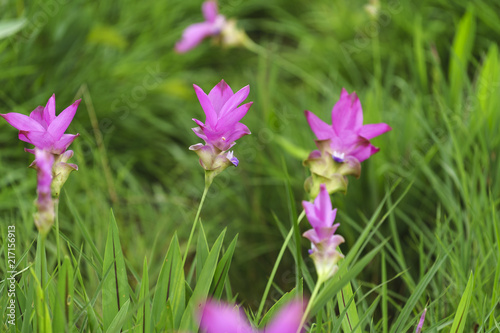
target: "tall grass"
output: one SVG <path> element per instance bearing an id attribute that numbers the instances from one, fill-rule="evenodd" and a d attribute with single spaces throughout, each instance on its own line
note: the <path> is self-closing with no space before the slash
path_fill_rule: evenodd
<path id="1" fill-rule="evenodd" d="M 219 2 L 222 13 L 235 19 L 266 52 L 255 54 L 244 49 L 221 49 L 207 41 L 186 55 L 175 54 L 172 47 L 187 25 L 201 20 L 200 1 L 94 2 L 0 1 L 0 113 L 17 112 L 26 114 L 56 93 L 58 112 L 77 98 L 84 99 L 70 128 L 81 135 L 73 145 L 78 172 L 71 175 L 60 198 L 60 233 L 66 258 L 57 271 L 49 271 L 47 297 L 53 302 L 68 296 L 59 288 L 63 280 L 71 291 L 70 312 L 36 303 L 44 291 L 36 287 L 37 234 L 33 224 L 36 173 L 26 167 L 32 160 L 6 122 L 0 122 L 0 209 L 2 257 L 6 258 L 7 225 L 16 225 L 18 331 L 32 332 L 50 317 L 62 329 L 91 332 L 133 329 L 160 322 L 166 328 L 193 329 L 193 313 L 185 310 L 191 296 L 211 294 L 243 304 L 252 319 L 259 311 L 259 304 L 283 240 L 297 215 L 301 200 L 306 199 L 302 184 L 307 176 L 301 161 L 315 145 L 302 111 L 310 109 L 326 121 L 342 87 L 359 94 L 366 123 L 387 122 L 394 130 L 372 142 L 382 150 L 363 164 L 361 179 L 350 179 L 348 194 L 332 196 L 346 243 L 340 247 L 346 255 L 345 272 L 325 288 L 313 320 L 312 332 L 336 332 L 355 303 L 359 325 L 351 331 L 395 333 L 414 331 L 423 309 L 428 308 L 423 332 L 497 332 L 500 328 L 500 184 L 496 178 L 500 173 L 500 62 L 497 43 L 500 33 L 499 5 L 495 1 L 445 2 L 435 0 L 383 2 L 375 17 L 364 9 L 366 2 L 228 0 Z M 185 272 L 179 264 L 204 186 L 202 169 L 188 146 L 197 142 L 191 118 L 203 117 L 191 83 L 207 89 L 222 79 L 237 89 L 249 83 L 254 104 L 245 119 L 252 133 L 234 147 L 241 165 L 220 175 L 211 187 L 201 217 L 202 227 L 188 257 Z M 261 325 L 271 318 L 277 299 L 284 303 L 303 287 L 306 296 L 313 290 L 314 266 L 306 254 L 307 242 L 293 237 L 265 301 Z M 116 279 L 124 289 L 124 302 L 115 310 L 103 304 Z M 52 231 L 47 241 L 48 267 L 56 267 L 56 235 Z M 6 322 L 7 287 L 5 279 L 0 286 L 2 325 Z M 353 297 L 345 296 L 344 312 L 333 297 L 351 288 Z M 112 256 L 109 248 L 120 244 L 121 259 Z M 1 280 L 8 270 L 7 260 L 0 260 Z M 303 258 L 302 270 L 295 270 L 299 248 Z M 226 283 L 222 289 L 211 281 L 222 277 Z M 111 262 L 121 265 L 120 273 L 110 268 Z M 169 299 L 166 308 L 155 298 Z"/>

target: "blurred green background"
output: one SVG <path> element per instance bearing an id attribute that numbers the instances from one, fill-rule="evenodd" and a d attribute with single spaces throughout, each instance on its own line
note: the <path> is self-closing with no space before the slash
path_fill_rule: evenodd
<path id="1" fill-rule="evenodd" d="M 187 54 L 177 55 L 172 48 L 188 25 L 202 20 L 201 1 L 72 1 L 64 0 L 44 1 L 0 0 L 0 27 L 15 33 L 0 39 L 0 113 L 15 112 L 27 114 L 55 93 L 58 113 L 78 98 L 84 98 L 68 132 L 82 134 L 72 145 L 79 171 L 71 175 L 61 200 L 61 231 L 77 245 L 83 242 L 81 232 L 73 222 L 75 213 L 82 217 L 101 251 L 104 247 L 109 208 L 113 208 L 119 224 L 122 244 L 133 282 L 134 271 L 140 272 L 144 256 L 149 257 L 151 281 L 155 281 L 161 261 L 175 231 L 180 235 L 181 246 L 185 244 L 203 188 L 203 171 L 195 154 L 186 148 L 200 141 L 191 130 L 192 118 L 205 119 L 191 84 L 196 83 L 207 92 L 223 78 L 235 91 L 249 83 L 251 90 L 248 100 L 255 102 L 243 121 L 253 133 L 239 140 L 234 150 L 241 164 L 222 173 L 213 184 L 201 216 L 210 241 L 226 226 L 229 240 L 239 232 L 238 243 L 230 273 L 232 289 L 241 296 L 237 299 L 255 310 L 283 239 L 272 215 L 289 224 L 286 167 L 297 206 L 306 198 L 302 185 L 308 174 L 300 162 L 306 153 L 314 148 L 313 136 L 302 112 L 308 109 L 330 123 L 331 108 L 338 99 L 342 88 L 359 93 L 366 123 L 387 122 L 394 130 L 372 141 L 382 150 L 364 163 L 360 180 L 351 179 L 347 195 L 336 194 L 332 200 L 339 209 L 340 232 L 347 240 L 341 248 L 346 253 L 391 186 L 399 184 L 385 205 L 390 208 L 410 183 L 412 187 L 383 224 L 373 243 L 389 238 L 388 262 L 389 278 L 403 271 L 403 276 L 388 284 L 393 298 L 388 311 L 394 314 L 436 257 L 447 252 L 451 258 L 421 299 L 421 305 L 438 300 L 440 305 L 429 321 L 437 321 L 453 312 L 472 269 L 481 276 L 471 327 L 484 317 L 483 297 L 490 295 L 499 255 L 494 226 L 498 222 L 500 189 L 499 176 L 500 73 L 497 44 L 500 39 L 500 3 L 496 1 L 383 1 L 219 0 L 219 9 L 226 17 L 234 18 L 253 40 L 267 50 L 267 54 L 255 54 L 243 48 L 223 48 L 208 40 Z M 5 224 L 24 220 L 17 242 L 27 249 L 37 235 L 31 219 L 35 194 L 35 171 L 26 168 L 34 157 L 22 151 L 28 145 L 17 140 L 17 132 L 4 121 L 0 121 L 0 218 Z M 286 256 L 275 281 L 278 287 L 288 291 L 294 284 L 293 258 Z M 373 262 L 358 280 L 363 287 L 381 283 L 380 262 Z M 98 281 L 88 268 L 89 289 Z"/>

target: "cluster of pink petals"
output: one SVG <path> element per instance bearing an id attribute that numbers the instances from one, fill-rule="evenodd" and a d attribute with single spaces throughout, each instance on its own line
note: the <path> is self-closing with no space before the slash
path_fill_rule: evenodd
<path id="1" fill-rule="evenodd" d="M 176 52 L 181 53 L 185 53 L 198 45 L 205 38 L 211 36 L 216 36 L 220 34 L 226 24 L 226 18 L 218 13 L 217 2 L 213 0 L 203 2 L 202 7 L 202 11 L 205 21 L 203 22 L 193 24 L 187 27 L 184 31 L 181 40 L 176 43 L 175 48 Z"/>
<path id="2" fill-rule="evenodd" d="M 348 94 L 346 90 L 342 89 L 340 99 L 334 106 L 332 110 L 332 125 L 327 124 L 310 111 L 305 110 L 305 115 L 311 128 L 318 140 L 330 140 L 330 145 L 332 158 L 338 162 L 343 162 L 348 157 L 354 157 L 360 162 L 364 161 L 380 150 L 374 147 L 369 140 L 390 130 L 390 126 L 384 123 L 363 125 L 363 116 L 361 104 L 356 93 Z"/>
<path id="3" fill-rule="evenodd" d="M 64 133 L 70 124 L 75 114 L 80 101 L 79 99 L 56 116 L 55 111 L 55 95 L 52 95 L 45 107 L 41 106 L 32 111 L 29 117 L 23 114 L 15 113 L 0 114 L 9 124 L 19 130 L 19 139 L 25 142 L 32 144 L 38 149 L 47 151 L 53 154 L 58 155 L 64 153 L 69 146 L 79 134 L 73 135 Z M 29 153 L 34 153 L 34 149 L 26 149 Z"/>
<path id="4" fill-rule="evenodd" d="M 232 152 L 227 152 L 235 143 L 235 141 L 245 135 L 251 134 L 248 127 L 239 121 L 246 115 L 253 102 L 240 105 L 248 96 L 250 89 L 247 85 L 235 93 L 225 81 L 221 80 L 207 95 L 200 87 L 194 85 L 195 91 L 205 114 L 206 118 L 204 123 L 197 119 L 193 119 L 198 126 L 192 129 L 197 136 L 205 141 L 205 145 L 201 144 L 197 144 L 190 147 L 190 149 L 196 151 L 200 156 L 200 162 L 207 170 L 212 169 L 217 165 L 225 164 L 218 159 L 226 160 L 237 166 L 239 162 Z"/>
<path id="5" fill-rule="evenodd" d="M 202 305 L 202 309 L 199 315 L 200 319 L 201 332 L 213 333 L 297 333 L 303 313 L 303 306 L 301 302 L 295 301 L 284 306 L 275 317 L 263 330 L 259 330 L 251 326 L 242 310 L 235 306 L 214 301 L 208 301 Z"/>
<path id="6" fill-rule="evenodd" d="M 344 242 L 344 237 L 334 234 L 340 224 L 333 224 L 335 220 L 337 209 L 332 209 L 330 197 L 325 184 L 321 184 L 319 194 L 316 198 L 313 203 L 305 201 L 302 202 L 306 215 L 313 229 L 308 230 L 302 235 L 311 241 L 313 248 L 309 251 L 315 263 L 319 275 L 328 278 L 334 275 L 338 269 L 337 262 L 344 256 L 336 250 L 339 245 Z"/>

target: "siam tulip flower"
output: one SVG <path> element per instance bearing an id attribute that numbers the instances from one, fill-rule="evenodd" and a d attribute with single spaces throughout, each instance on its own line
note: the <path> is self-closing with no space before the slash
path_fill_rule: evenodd
<path id="1" fill-rule="evenodd" d="M 232 90 L 223 79 L 210 92 L 208 95 L 198 86 L 194 85 L 195 91 L 206 116 L 205 123 L 193 118 L 198 127 L 192 128 L 196 135 L 205 141 L 205 145 L 201 143 L 190 146 L 189 149 L 194 151 L 200 156 L 200 163 L 209 175 L 210 181 L 218 174 L 231 165 L 238 166 L 239 162 L 232 151 L 228 151 L 237 142 L 234 142 L 243 136 L 251 133 L 245 124 L 239 122 L 247 113 L 253 102 L 240 105 L 247 97 L 250 90 L 249 85 L 243 88 L 234 94 Z"/>
<path id="2" fill-rule="evenodd" d="M 370 143 L 371 139 L 392 129 L 385 123 L 363 125 L 363 115 L 360 101 L 356 93 L 348 94 L 346 90 L 342 89 L 340 99 L 334 106 L 332 110 L 332 125 L 327 124 L 310 111 L 305 111 L 306 119 L 317 138 L 316 143 L 318 150 L 313 151 L 303 164 L 311 168 L 312 176 L 306 182 L 306 190 L 314 197 L 319 193 L 319 183 L 325 183 L 330 193 L 340 190 L 346 191 L 347 181 L 344 176 L 351 175 L 359 177 L 361 170 L 360 163 L 380 150 Z"/>
<path id="3" fill-rule="evenodd" d="M 296 333 L 300 327 L 300 323 L 303 312 L 303 308 L 301 302 L 295 301 L 288 304 L 281 309 L 275 317 L 263 330 L 259 330 L 251 326 L 248 322 L 243 312 L 238 307 L 212 301 L 207 301 L 202 307 L 200 315 L 200 321 L 201 331 L 207 333 Z"/>
<path id="4" fill-rule="evenodd" d="M 35 148 L 35 160 L 34 164 L 37 171 L 37 188 L 38 198 L 36 202 L 37 210 L 34 217 L 36 226 L 42 235 L 46 235 L 50 229 L 54 222 L 55 213 L 54 210 L 54 204 L 51 193 L 52 177 L 52 169 L 54 162 L 54 156 L 49 152 Z"/>
<path id="5" fill-rule="evenodd" d="M 427 310 L 427 308 L 425 308 L 423 314 L 422 314 L 418 325 L 416 329 L 416 333 L 421 333 L 425 319 L 426 314 Z"/>
<path id="6" fill-rule="evenodd" d="M 337 247 L 344 242 L 344 237 L 334 234 L 340 224 L 333 224 L 336 217 L 337 209 L 332 209 L 330 197 L 325 184 L 321 184 L 319 194 L 313 203 L 303 201 L 303 206 L 307 217 L 313 229 L 307 231 L 302 235 L 311 241 L 312 247 L 309 252 L 315 264 L 319 281 L 325 281 L 334 275 L 338 269 L 337 263 L 344 256 L 337 251 Z"/>
<path id="7" fill-rule="evenodd" d="M 38 149 L 47 151 L 52 154 L 57 155 L 64 153 L 69 146 L 79 134 L 73 135 L 64 133 L 70 124 L 76 112 L 78 106 L 81 100 L 78 100 L 64 110 L 56 117 L 55 112 L 55 95 L 52 95 L 45 107 L 39 106 L 31 112 L 29 117 L 23 114 L 15 113 L 0 114 L 9 124 L 19 130 L 19 139 L 34 145 Z M 29 152 L 34 153 L 34 149 L 24 149 Z"/>
<path id="8" fill-rule="evenodd" d="M 202 5 L 202 11 L 205 21 L 188 26 L 184 31 L 181 40 L 176 43 L 175 47 L 175 51 L 179 53 L 184 53 L 192 49 L 202 42 L 202 40 L 208 37 L 221 37 L 220 39 L 223 45 L 231 46 L 235 46 L 243 44 L 247 37 L 243 31 L 236 28 L 235 20 L 228 20 L 218 12 L 217 3 L 215 0 L 204 1 Z"/>

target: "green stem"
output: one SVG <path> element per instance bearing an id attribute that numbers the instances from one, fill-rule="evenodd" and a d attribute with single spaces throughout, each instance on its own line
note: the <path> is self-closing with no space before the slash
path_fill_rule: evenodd
<path id="1" fill-rule="evenodd" d="M 60 251 L 60 242 L 59 223 L 59 215 L 58 211 L 59 203 L 59 198 L 55 198 L 54 201 L 55 220 L 56 236 L 57 259 L 57 264 L 58 270 L 61 266 Z"/>
<path id="2" fill-rule="evenodd" d="M 45 248 L 46 234 L 39 233 L 38 238 L 38 246 L 37 250 L 39 258 L 39 267 L 36 267 L 36 271 L 40 280 L 40 284 L 43 291 L 45 286 L 46 281 L 45 274 L 47 264 L 46 263 L 46 257 Z"/>
<path id="3" fill-rule="evenodd" d="M 318 276 L 318 280 L 312 294 L 305 311 L 302 317 L 300 324 L 298 328 L 297 333 L 300 333 L 302 328 L 306 322 L 306 321 L 315 299 L 319 291 L 320 286 L 322 285 L 324 281 L 319 277 Z"/>
<path id="4" fill-rule="evenodd" d="M 199 205 L 198 208 L 194 221 L 187 244 L 182 264 L 183 268 L 184 266 L 189 252 L 189 248 L 194 234 L 201 210 L 203 206 L 208 190 L 211 184 L 212 183 L 206 181 L 204 191 Z"/>
<path id="5" fill-rule="evenodd" d="M 274 266 L 270 276 L 260 303 L 258 311 L 256 317 L 256 321 L 259 321 L 261 315 L 264 307 L 265 302 L 279 265 L 289 242 L 292 237 L 294 229 L 293 225 L 287 236 L 281 248 Z M 297 224 L 298 226 L 305 215 L 304 209 L 299 216 L 297 220 Z"/>

